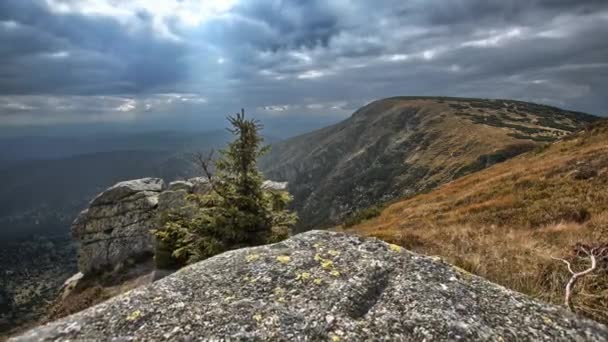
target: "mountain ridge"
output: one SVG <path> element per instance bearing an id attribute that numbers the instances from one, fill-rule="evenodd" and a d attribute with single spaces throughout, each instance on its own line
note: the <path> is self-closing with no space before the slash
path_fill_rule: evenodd
<path id="1" fill-rule="evenodd" d="M 372 102 L 356 111 L 347 119 L 334 125 L 275 144 L 270 154 L 262 162 L 262 168 L 269 178 L 288 181 L 295 199 L 294 205 L 306 225 L 299 228 L 330 226 L 340 221 L 348 214 L 371 205 L 431 189 L 461 176 L 481 169 L 532 149 L 541 144 L 558 139 L 597 119 L 593 116 L 579 112 L 565 111 L 552 107 L 511 100 L 488 100 L 441 97 L 393 97 Z"/>

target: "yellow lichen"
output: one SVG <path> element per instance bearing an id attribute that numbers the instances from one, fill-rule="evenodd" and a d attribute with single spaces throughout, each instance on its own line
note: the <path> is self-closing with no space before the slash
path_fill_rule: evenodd
<path id="1" fill-rule="evenodd" d="M 325 260 L 321 261 L 321 267 L 325 269 L 331 269 L 333 266 L 333 261 L 329 260 Z"/>
<path id="2" fill-rule="evenodd" d="M 275 296 L 283 296 L 285 294 L 285 290 L 282 288 L 278 287 L 274 289 L 274 292 Z"/>
<path id="3" fill-rule="evenodd" d="M 330 251 L 326 252 L 332 256 L 337 256 L 341 253 L 335 250 L 328 250 Z"/>
<path id="4" fill-rule="evenodd" d="M 246 258 L 245 258 L 248 263 L 256 261 L 260 259 L 260 255 L 258 254 L 249 254 L 251 255 L 247 255 Z"/>
<path id="5" fill-rule="evenodd" d="M 330 275 L 335 276 L 333 277 L 338 277 L 340 276 L 340 272 L 336 270 L 332 270 L 330 273 Z"/>
<path id="6" fill-rule="evenodd" d="M 319 243 L 316 243 L 312 246 L 317 249 L 319 248 L 322 248 L 323 246 L 323 245 Z"/>
<path id="7" fill-rule="evenodd" d="M 398 253 L 401 252 L 402 248 L 400 246 L 393 244 L 389 244 L 389 248 L 393 251 Z"/>
<path id="8" fill-rule="evenodd" d="M 319 261 L 324 260 L 318 253 L 316 255 L 315 253 L 314 259 L 315 261 Z"/>
<path id="9" fill-rule="evenodd" d="M 303 272 L 298 274 L 297 273 L 296 280 L 308 280 L 311 276 L 311 274 L 307 272 Z"/>
<path id="10" fill-rule="evenodd" d="M 134 321 L 138 319 L 141 315 L 141 311 L 140 310 L 136 310 L 131 313 L 131 314 L 127 316 L 126 320 L 129 321 Z"/>
<path id="11" fill-rule="evenodd" d="M 283 256 L 277 256 L 276 260 L 281 263 L 286 264 L 290 262 L 291 260 L 291 258 L 290 257 L 286 255 L 281 255 Z"/>
<path id="12" fill-rule="evenodd" d="M 322 283 L 322 279 L 318 278 L 315 278 L 313 281 L 313 283 L 317 285 L 321 285 Z"/>
<path id="13" fill-rule="evenodd" d="M 263 318 L 262 315 L 258 314 L 254 314 L 256 315 L 253 315 L 253 319 L 257 321 L 257 322 L 261 322 Z"/>
<path id="14" fill-rule="evenodd" d="M 340 337 L 334 334 L 332 334 L 331 337 L 330 336 L 332 342 L 339 342 L 341 341 Z"/>

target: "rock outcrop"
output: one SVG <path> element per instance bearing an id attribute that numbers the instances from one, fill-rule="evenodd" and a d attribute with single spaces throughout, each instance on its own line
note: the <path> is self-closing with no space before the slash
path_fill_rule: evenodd
<path id="1" fill-rule="evenodd" d="M 499 341 L 607 341 L 608 327 L 579 317 L 558 307 L 541 303 L 453 267 L 435 258 L 418 255 L 378 240 L 322 231 L 311 231 L 277 244 L 231 251 L 185 268 L 163 279 L 132 291 L 76 314 L 30 331 L 14 340 L 19 341 L 63 340 L 214 340 L 218 339 L 290 341 L 294 340 L 335 341 L 392 340 L 411 341 L 472 340 Z"/>
<path id="2" fill-rule="evenodd" d="M 107 189 L 91 201 L 89 208 L 81 212 L 74 222 L 72 228 L 72 235 L 80 243 L 78 262 L 80 274 L 88 275 L 99 271 L 118 268 L 127 260 L 151 257 L 155 251 L 154 240 L 150 230 L 159 228 L 159 219 L 162 214 L 167 212 L 188 214 L 193 208 L 186 198 L 187 194 L 204 193 L 210 190 L 210 184 L 203 178 L 193 178 L 186 181 L 175 181 L 165 186 L 163 179 L 153 178 L 140 179 L 121 182 Z M 281 182 L 272 185 L 286 187 Z"/>
<path id="3" fill-rule="evenodd" d="M 115 267 L 129 258 L 151 255 L 154 250 L 154 242 L 149 230 L 155 228 L 153 224 L 159 195 L 165 186 L 163 180 L 154 178 L 143 179 L 121 182 L 108 189 L 92 200 L 88 209 L 81 212 L 74 222 L 72 228 L 72 235 L 80 244 L 78 259 L 79 271 L 85 275 L 102 270 L 108 267 Z"/>

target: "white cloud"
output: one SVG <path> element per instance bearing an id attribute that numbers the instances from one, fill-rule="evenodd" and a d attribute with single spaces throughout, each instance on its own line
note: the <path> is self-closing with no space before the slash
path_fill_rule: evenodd
<path id="1" fill-rule="evenodd" d="M 394 54 L 392 55 L 383 57 L 386 59 L 393 62 L 405 61 L 409 59 L 410 57 L 409 55 L 405 54 Z"/>
<path id="2" fill-rule="evenodd" d="M 429 60 L 433 59 L 436 54 L 436 51 L 432 50 L 425 50 L 422 55 L 425 60 Z"/>
<path id="3" fill-rule="evenodd" d="M 327 75 L 327 73 L 323 71 L 319 70 L 310 70 L 308 71 L 307 71 L 298 75 L 297 78 L 300 79 L 314 79 L 322 77 Z"/>
<path id="4" fill-rule="evenodd" d="M 519 38 L 523 36 L 523 30 L 520 28 L 512 28 L 508 30 L 503 32 L 490 32 L 486 38 L 482 39 L 474 40 L 465 42 L 460 45 L 463 47 L 494 47 L 501 46 L 510 41 Z"/>
<path id="5" fill-rule="evenodd" d="M 67 51 L 55 51 L 57 52 L 47 53 L 42 54 L 46 57 L 53 59 L 62 59 L 66 58 L 70 56 L 70 53 Z"/>
<path id="6" fill-rule="evenodd" d="M 16 29 L 19 25 L 20 24 L 15 21 L 11 20 L 6 21 L 0 20 L 0 26 L 8 30 Z"/>
<path id="7" fill-rule="evenodd" d="M 135 110 L 137 106 L 137 102 L 135 100 L 131 99 L 126 99 L 125 102 L 116 107 L 115 106 L 115 110 L 122 112 L 129 112 Z"/>

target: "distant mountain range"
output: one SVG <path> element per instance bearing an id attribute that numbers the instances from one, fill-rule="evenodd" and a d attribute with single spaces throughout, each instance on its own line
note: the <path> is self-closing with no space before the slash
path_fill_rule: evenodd
<path id="1" fill-rule="evenodd" d="M 429 97 L 396 97 L 373 102 L 358 110 L 349 118 L 337 124 L 275 144 L 269 156 L 264 159 L 262 164 L 268 178 L 289 182 L 289 188 L 295 198 L 294 207 L 300 214 L 300 230 L 332 225 L 360 209 L 432 189 L 464 175 L 480 170 L 546 143 L 554 141 L 599 119 L 587 114 L 519 101 Z"/>
<path id="2" fill-rule="evenodd" d="M 0 140 L 0 154 L 3 159 L 0 163 L 0 178 L 3 182 L 0 192 L 0 240 L 6 242 L 33 234 L 51 235 L 57 233 L 68 233 L 70 224 L 77 214 L 99 192 L 119 181 L 145 177 L 159 177 L 170 180 L 192 176 L 195 172 L 188 156 L 192 151 L 223 147 L 230 137 L 228 132 L 215 131 L 198 133 L 158 132 L 127 136 L 119 135 L 63 138 L 59 137 L 20 137 Z"/>

